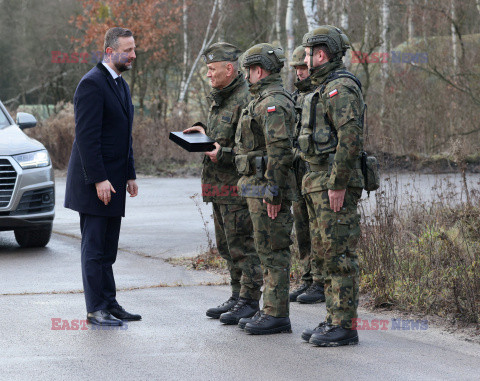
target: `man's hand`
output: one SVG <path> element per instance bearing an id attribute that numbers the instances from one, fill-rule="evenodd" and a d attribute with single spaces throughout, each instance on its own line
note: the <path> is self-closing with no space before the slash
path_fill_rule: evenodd
<path id="1" fill-rule="evenodd" d="M 216 157 L 218 152 L 221 148 L 220 144 L 216 142 L 214 144 L 216 148 L 214 150 L 207 152 L 205 152 L 205 155 L 207 155 L 213 163 L 217 163 L 217 157 Z"/>
<path id="2" fill-rule="evenodd" d="M 281 208 L 281 204 L 277 205 L 270 204 L 264 200 L 262 201 L 264 202 L 262 203 L 267 204 L 267 211 L 268 215 L 272 220 L 276 218 Z"/>
<path id="3" fill-rule="evenodd" d="M 111 183 L 107 180 L 101 182 L 95 183 L 98 198 L 106 205 L 108 205 L 111 200 L 111 192 L 116 193 L 116 192 Z"/>
<path id="4" fill-rule="evenodd" d="M 132 179 L 127 181 L 127 191 L 130 195 L 130 197 L 136 197 L 138 194 L 138 186 L 135 180 Z"/>
<path id="5" fill-rule="evenodd" d="M 330 202 L 330 206 L 334 212 L 336 212 L 340 211 L 343 205 L 346 191 L 346 189 L 342 189 L 344 190 L 328 190 L 328 194 Z"/>
<path id="6" fill-rule="evenodd" d="M 199 132 L 205 135 L 206 135 L 204 128 L 198 125 L 197 126 L 193 126 L 184 130 L 183 129 L 183 133 L 190 133 Z"/>

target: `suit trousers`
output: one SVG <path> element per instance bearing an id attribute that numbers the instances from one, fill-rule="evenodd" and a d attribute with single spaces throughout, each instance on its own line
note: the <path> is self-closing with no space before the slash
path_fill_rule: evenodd
<path id="1" fill-rule="evenodd" d="M 92 215 L 80 213 L 80 225 L 82 237 L 81 248 L 81 253 L 82 275 L 87 312 L 92 312 L 107 309 L 118 305 L 116 298 L 116 288 L 112 266 L 116 262 L 119 236 L 121 224 L 121 217 L 109 217 Z"/>

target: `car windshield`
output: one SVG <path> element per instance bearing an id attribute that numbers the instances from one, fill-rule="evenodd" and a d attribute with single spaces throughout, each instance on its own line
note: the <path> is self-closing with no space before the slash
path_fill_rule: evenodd
<path id="1" fill-rule="evenodd" d="M 0 129 L 10 125 L 11 124 L 9 120 L 5 114 L 2 108 L 0 108 Z"/>

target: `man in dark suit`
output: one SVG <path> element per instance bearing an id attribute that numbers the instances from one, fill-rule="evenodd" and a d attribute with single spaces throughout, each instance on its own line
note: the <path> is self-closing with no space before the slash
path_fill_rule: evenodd
<path id="1" fill-rule="evenodd" d="M 65 207 L 79 212 L 82 238 L 81 250 L 82 275 L 87 311 L 87 319 L 90 323 L 98 325 L 123 325 L 122 320 L 140 320 L 142 316 L 128 313 L 118 304 L 112 266 L 116 259 L 121 220 L 125 213 L 126 190 L 132 198 L 138 194 L 132 146 L 132 126 L 134 110 L 128 85 L 119 74 L 130 69 L 135 57 L 135 42 L 131 30 L 117 27 L 107 31 L 104 44 L 104 59 L 86 74 L 79 83 L 74 96 L 74 102 L 76 133 L 68 168 L 65 199 Z"/>

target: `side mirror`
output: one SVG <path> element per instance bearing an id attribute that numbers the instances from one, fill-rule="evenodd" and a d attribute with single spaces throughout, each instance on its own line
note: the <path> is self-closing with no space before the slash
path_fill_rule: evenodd
<path id="1" fill-rule="evenodd" d="M 28 113 L 20 112 L 18 112 L 16 118 L 16 124 L 23 130 L 29 128 L 35 127 L 37 123 L 37 122 L 36 118 L 32 115 Z"/>

